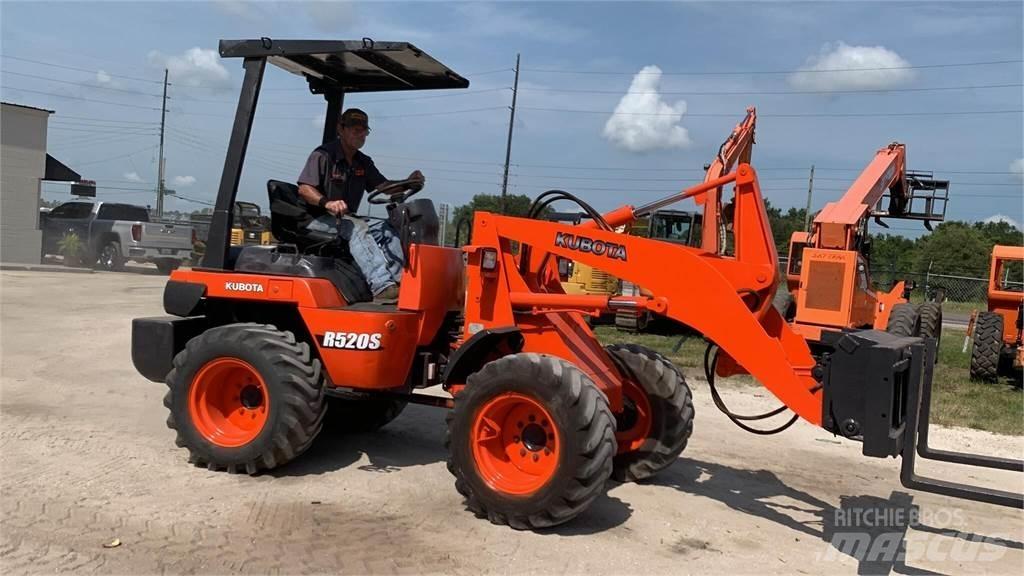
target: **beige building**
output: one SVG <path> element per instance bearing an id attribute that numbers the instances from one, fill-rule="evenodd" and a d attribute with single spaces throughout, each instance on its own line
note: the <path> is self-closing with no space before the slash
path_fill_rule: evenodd
<path id="1" fill-rule="evenodd" d="M 46 153 L 48 117 L 54 111 L 10 103 L 0 103 L 0 263 L 40 263 L 41 254 L 41 233 L 39 225 L 39 210 L 42 180 L 78 181 L 80 176 Z"/>

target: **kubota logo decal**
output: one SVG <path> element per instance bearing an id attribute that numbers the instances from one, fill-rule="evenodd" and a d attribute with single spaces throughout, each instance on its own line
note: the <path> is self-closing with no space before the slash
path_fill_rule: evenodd
<path id="1" fill-rule="evenodd" d="M 558 232 L 556 234 L 555 245 L 559 247 L 582 252 L 591 253 L 600 256 L 606 256 L 610 258 L 627 261 L 627 252 L 625 246 L 601 240 L 595 240 L 583 236 L 579 236 Z"/>
<path id="2" fill-rule="evenodd" d="M 243 292 L 262 293 L 265 291 L 264 286 L 258 283 L 230 282 L 225 282 L 225 289 L 229 291 Z"/>
<path id="3" fill-rule="evenodd" d="M 327 332 L 319 338 L 322 347 L 329 348 L 358 350 L 377 350 L 381 348 L 382 333 L 358 333 L 336 332 Z"/>

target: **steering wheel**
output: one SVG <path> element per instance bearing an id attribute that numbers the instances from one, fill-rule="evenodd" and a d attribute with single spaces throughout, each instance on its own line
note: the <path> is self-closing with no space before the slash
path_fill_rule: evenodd
<path id="1" fill-rule="evenodd" d="M 381 204 L 400 203 L 419 192 L 423 188 L 424 182 L 420 180 L 410 179 L 397 181 L 392 182 L 385 186 L 377 188 L 367 198 L 367 202 L 371 204 Z"/>

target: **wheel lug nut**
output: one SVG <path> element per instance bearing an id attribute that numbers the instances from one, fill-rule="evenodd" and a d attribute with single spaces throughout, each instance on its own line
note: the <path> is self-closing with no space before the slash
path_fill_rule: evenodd
<path id="1" fill-rule="evenodd" d="M 542 426 L 546 428 L 547 427 L 549 426 L 549 423 L 546 419 L 541 422 Z"/>
<path id="2" fill-rule="evenodd" d="M 536 462 L 539 460 L 539 455 L 535 453 L 534 455 L 533 453 L 533 461 Z"/>
<path id="3" fill-rule="evenodd" d="M 533 421 L 534 423 L 536 419 L 535 415 L 531 415 L 533 414 L 529 415 L 528 420 L 532 423 Z"/>
<path id="4" fill-rule="evenodd" d="M 551 452 L 550 448 L 546 448 L 544 449 L 545 455 L 550 455 L 551 453 Z"/>
<path id="5" fill-rule="evenodd" d="M 516 435 L 513 439 L 514 444 L 515 443 L 519 443 L 520 442 L 520 438 L 517 436 Z"/>
<path id="6" fill-rule="evenodd" d="M 526 453 L 526 451 L 525 449 L 521 449 L 520 452 L 520 456 L 525 457 Z"/>
<path id="7" fill-rule="evenodd" d="M 524 423 L 520 421 L 516 423 L 518 428 L 522 428 L 524 427 Z"/>

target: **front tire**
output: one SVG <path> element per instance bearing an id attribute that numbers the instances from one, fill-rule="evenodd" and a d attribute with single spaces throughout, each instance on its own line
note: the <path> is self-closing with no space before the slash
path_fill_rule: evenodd
<path id="1" fill-rule="evenodd" d="M 917 311 L 913 305 L 908 302 L 904 302 L 895 305 L 892 309 L 889 316 L 886 328 L 886 332 L 898 336 L 906 337 L 917 336 L 920 332 L 921 320 Z"/>
<path id="2" fill-rule="evenodd" d="M 645 480 L 674 463 L 685 448 L 693 429 L 694 410 L 691 392 L 683 376 L 667 358 L 645 347 L 629 344 L 617 344 L 605 348 L 627 379 L 624 389 L 624 412 L 616 415 L 618 426 L 617 437 L 618 453 L 614 460 L 613 478 L 621 482 Z"/>
<path id="3" fill-rule="evenodd" d="M 325 410 L 320 360 L 311 357 L 309 346 L 296 340 L 292 333 L 280 331 L 270 325 L 248 324 L 231 324 L 211 329 L 192 339 L 174 359 L 174 367 L 165 380 L 169 389 L 163 402 L 170 412 L 166 425 L 177 432 L 176 445 L 189 449 L 189 462 L 212 469 L 253 474 L 285 464 L 306 450 L 320 431 Z"/>
<path id="4" fill-rule="evenodd" d="M 975 322 L 970 365 L 970 373 L 971 379 L 991 382 L 998 378 L 1000 359 L 1003 343 L 1003 317 L 997 313 L 989 312 L 980 312 L 977 317 Z"/>
<path id="5" fill-rule="evenodd" d="M 449 470 L 456 477 L 456 489 L 465 497 L 470 510 L 496 524 L 506 524 L 516 529 L 535 529 L 561 524 L 579 515 L 601 494 L 610 475 L 615 452 L 614 419 L 604 395 L 584 373 L 572 364 L 556 357 L 531 353 L 508 355 L 491 362 L 468 378 L 466 387 L 455 396 L 455 405 L 448 417 Z"/>
<path id="6" fill-rule="evenodd" d="M 938 363 L 939 355 L 938 351 L 941 344 L 943 315 L 941 302 L 931 301 L 920 303 L 917 308 L 920 320 L 919 335 L 923 338 L 934 338 L 936 341 L 936 346 L 935 363 Z"/>

